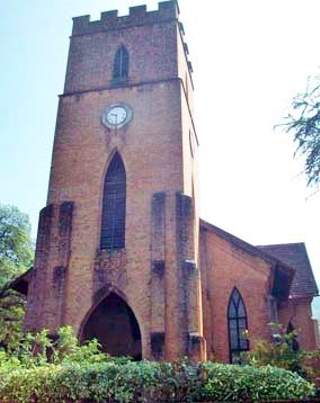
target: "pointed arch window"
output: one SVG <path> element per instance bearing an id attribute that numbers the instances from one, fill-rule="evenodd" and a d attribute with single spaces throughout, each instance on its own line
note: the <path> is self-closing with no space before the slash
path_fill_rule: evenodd
<path id="1" fill-rule="evenodd" d="M 249 340 L 245 337 L 245 332 L 248 328 L 248 323 L 246 310 L 244 302 L 242 297 L 240 293 L 237 288 L 234 288 L 231 294 L 228 307 L 228 326 L 229 340 L 230 362 L 235 363 L 240 363 L 240 353 L 249 350 Z"/>
<path id="2" fill-rule="evenodd" d="M 126 204 L 126 176 L 124 164 L 119 154 L 116 152 L 110 163 L 105 177 L 103 197 L 102 216 L 100 249 L 113 250 L 125 248 L 125 226 Z"/>
<path id="3" fill-rule="evenodd" d="M 128 79 L 129 69 L 129 54 L 127 50 L 124 46 L 120 46 L 122 47 L 119 47 L 116 53 L 114 58 L 113 71 L 113 80 L 117 82 L 119 81 L 123 81 Z"/>

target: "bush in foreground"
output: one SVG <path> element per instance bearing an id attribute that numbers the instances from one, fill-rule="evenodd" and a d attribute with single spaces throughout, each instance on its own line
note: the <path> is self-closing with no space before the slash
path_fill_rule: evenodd
<path id="1" fill-rule="evenodd" d="M 270 367 L 256 368 L 245 366 L 237 366 L 209 363 L 194 365 L 183 363 L 178 364 L 147 362 L 125 362 L 110 361 L 98 363 L 81 363 L 49 364 L 31 368 L 17 368 L 5 373 L 0 373 L 0 402 L 76 402 L 80 401 L 101 402 L 170 402 L 249 401 L 300 399 L 312 396 L 314 392 L 314 387 L 298 375 L 282 369 Z"/>
<path id="2" fill-rule="evenodd" d="M 295 372 L 304 378 L 315 384 L 320 389 L 320 350 L 311 351 L 307 351 L 299 347 L 298 340 L 299 333 L 294 329 L 288 332 L 288 330 L 280 324 L 276 323 L 270 323 L 270 324 L 275 340 L 272 342 L 265 340 L 256 340 L 254 347 L 242 356 L 242 361 L 254 367 L 262 367 L 269 365 Z"/>
<path id="3" fill-rule="evenodd" d="M 126 358 L 113 358 L 100 352 L 98 343 L 94 340 L 81 347 L 69 326 L 59 330 L 59 339 L 51 341 L 46 330 L 34 335 L 27 334 L 24 341 L 13 351 L 0 351 L 0 402 L 20 402 L 27 403 L 44 402 L 57 403 L 68 402 L 119 402 L 124 403 L 135 402 L 173 402 L 252 401 L 298 399 L 314 396 L 314 386 L 296 374 L 283 369 L 267 366 L 259 368 L 248 366 L 227 365 L 208 362 L 196 365 L 186 361 L 177 363 L 133 362 Z"/>

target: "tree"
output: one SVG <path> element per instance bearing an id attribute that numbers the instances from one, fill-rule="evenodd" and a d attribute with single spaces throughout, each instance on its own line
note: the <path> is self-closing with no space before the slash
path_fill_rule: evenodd
<path id="1" fill-rule="evenodd" d="M 310 79 L 308 80 L 308 84 L 305 92 L 295 96 L 292 102 L 292 112 L 285 118 L 285 122 L 279 126 L 284 126 L 287 133 L 292 133 L 294 141 L 297 145 L 295 156 L 299 153 L 305 156 L 305 160 L 304 171 L 307 177 L 307 183 L 309 186 L 314 185 L 319 185 L 320 181 L 320 90 L 319 77 L 315 77 L 316 84 Z"/>
<path id="2" fill-rule="evenodd" d="M 19 340 L 22 334 L 22 324 L 24 313 L 25 300 L 22 295 L 11 289 L 11 281 L 29 268 L 32 262 L 33 256 L 33 250 L 30 235 L 30 231 L 31 227 L 29 221 L 28 216 L 20 212 L 15 206 L 0 205 L 0 344 L 6 347 L 13 345 Z"/>

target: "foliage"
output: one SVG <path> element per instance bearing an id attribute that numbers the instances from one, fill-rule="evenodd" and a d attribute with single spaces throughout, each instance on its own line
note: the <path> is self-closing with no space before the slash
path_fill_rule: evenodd
<path id="1" fill-rule="evenodd" d="M 288 332 L 281 324 L 271 323 L 273 330 L 273 343 L 266 340 L 258 340 L 255 344 L 254 348 L 250 352 L 245 353 L 246 361 L 248 364 L 259 367 L 269 365 L 289 370 L 298 373 L 303 376 L 306 374 L 303 368 L 303 361 L 306 355 L 305 351 L 294 347 L 298 335 L 295 330 Z"/>
<path id="2" fill-rule="evenodd" d="M 281 369 L 269 367 L 260 368 L 236 366 L 210 363 L 199 365 L 189 365 L 185 367 L 168 363 L 142 362 L 129 362 L 122 364 L 111 361 L 92 364 L 84 363 L 53 364 L 40 366 L 28 369 L 15 369 L 1 374 L 0 383 L 0 397 L 2 402 L 56 402 L 89 400 L 95 402 L 159 402 L 232 401 L 240 402 L 250 399 L 254 401 L 281 399 L 305 398 L 314 395 L 314 386 L 295 374 Z"/>
<path id="3" fill-rule="evenodd" d="M 33 335 L 29 333 L 19 347 L 10 354 L 5 351 L 0 352 L 0 402 L 86 402 L 159 402 L 234 401 L 238 402 L 250 400 L 255 401 L 278 399 L 306 398 L 314 395 L 314 386 L 296 374 L 285 370 L 269 366 L 261 368 L 210 363 L 194 364 L 185 360 L 178 363 L 140 362 L 133 362 L 125 358 L 113 358 L 100 352 L 98 342 L 92 341 L 81 347 L 69 326 L 59 329 L 59 339 L 52 341 L 45 330 Z"/>
<path id="4" fill-rule="evenodd" d="M 22 272 L 31 265 L 33 255 L 32 246 L 30 238 L 30 231 L 31 229 L 28 216 L 22 213 L 15 206 L 6 206 L 0 204 L 0 267 L 1 271 L 0 284 L 1 288 L 6 282 Z"/>
<path id="5" fill-rule="evenodd" d="M 71 326 L 66 326 L 59 329 L 56 337 L 50 337 L 48 330 L 46 329 L 36 333 L 26 333 L 23 338 L 17 346 L 9 351 L 2 351 L 0 358 L 0 370 L 12 362 L 20 368 L 26 368 L 26 369 L 53 364 L 58 365 L 72 363 L 80 363 L 92 364 L 110 360 L 109 356 L 101 352 L 99 343 L 95 339 L 81 346 Z"/>
<path id="6" fill-rule="evenodd" d="M 23 214 L 16 207 L 0 205 L 0 345 L 7 346 L 12 346 L 16 345 L 22 336 L 22 324 L 24 313 L 24 298 L 18 293 L 11 289 L 11 281 L 31 266 L 33 255 L 33 250 L 30 235 L 30 224 L 27 215 Z"/>
<path id="7" fill-rule="evenodd" d="M 208 370 L 208 380 L 204 387 L 206 401 L 247 401 L 278 400 L 301 399 L 307 396 L 312 396 L 314 393 L 314 386 L 306 381 L 297 374 L 282 369 L 269 366 L 258 368 L 247 366 L 225 365 L 209 363 L 205 365 Z"/>
<path id="8" fill-rule="evenodd" d="M 274 331 L 274 342 L 269 342 L 265 340 L 257 340 L 253 349 L 244 355 L 244 361 L 248 364 L 257 367 L 262 367 L 268 365 L 275 367 L 281 368 L 295 372 L 319 386 L 320 386 L 319 377 L 320 379 L 320 350 L 309 352 L 297 347 L 297 340 L 298 334 L 295 330 L 288 332 L 281 324 L 270 323 Z"/>
<path id="9" fill-rule="evenodd" d="M 306 375 L 306 379 L 312 382 L 316 385 L 317 389 L 317 394 L 319 398 L 320 396 L 320 350 L 318 350 L 311 352 L 307 353 L 303 361 L 303 367 L 305 371 Z"/>
<path id="10" fill-rule="evenodd" d="M 305 92 L 300 94 L 293 98 L 292 105 L 292 112 L 285 118 L 285 122 L 281 125 L 285 127 L 286 132 L 293 134 L 294 141 L 297 145 L 296 154 L 299 153 L 305 156 L 305 162 L 304 171 L 308 179 L 308 185 L 319 185 L 320 181 L 320 85 L 318 84 L 313 84 L 309 78 L 309 82 Z M 319 82 L 319 77 L 316 78 L 317 83 Z"/>

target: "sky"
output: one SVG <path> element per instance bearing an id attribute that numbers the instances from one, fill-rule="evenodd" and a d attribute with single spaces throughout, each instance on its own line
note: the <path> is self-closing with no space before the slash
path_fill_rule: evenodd
<path id="1" fill-rule="evenodd" d="M 290 136 L 274 128 L 288 112 L 293 96 L 305 89 L 308 75 L 319 74 L 320 56 L 320 1 L 315 0 L 179 0 L 182 20 L 194 70 L 195 91 L 194 95 L 196 128 L 200 142 L 199 154 L 201 197 L 200 201 L 202 218 L 255 245 L 305 241 L 317 280 L 320 281 L 320 216 L 319 211 L 320 193 L 306 187 L 306 180 L 302 173 L 303 159 L 293 159 L 294 147 Z M 51 2 L 40 0 L 4 0 L 1 4 L 0 55 L 0 203 L 15 205 L 30 216 L 33 235 L 35 239 L 39 209 L 45 207 L 58 98 L 62 92 L 73 16 L 90 14 L 92 20 L 99 19 L 100 12 L 115 9 L 122 15 L 128 14 L 128 6 L 147 4 L 149 10 L 157 9 L 157 2 L 149 0 L 56 0 Z"/>

